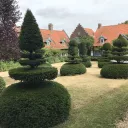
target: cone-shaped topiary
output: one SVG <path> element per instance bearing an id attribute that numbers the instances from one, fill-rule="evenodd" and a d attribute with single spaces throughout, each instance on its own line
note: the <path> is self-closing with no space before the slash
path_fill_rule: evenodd
<path id="1" fill-rule="evenodd" d="M 22 58 L 20 62 L 24 67 L 10 70 L 9 73 L 12 78 L 16 80 L 21 80 L 21 82 L 10 86 L 6 89 L 2 93 L 0 97 L 0 127 L 5 128 L 47 128 L 54 127 L 54 126 L 63 122 L 68 118 L 71 104 L 70 96 L 67 90 L 60 84 L 55 82 L 49 81 L 47 80 L 51 80 L 57 77 L 58 72 L 57 69 L 49 66 L 45 66 L 39 65 L 44 62 L 40 53 L 40 49 L 44 46 L 42 38 L 37 24 L 35 19 L 30 10 L 28 10 L 25 16 L 24 22 L 22 26 L 20 38 L 20 47 L 22 51 Z"/>
<path id="2" fill-rule="evenodd" d="M 110 63 L 109 57 L 111 56 L 112 45 L 110 43 L 106 43 L 102 46 L 101 51 L 102 49 L 102 57 L 99 58 L 98 63 L 98 67 L 101 68 L 105 65 Z"/>
<path id="3" fill-rule="evenodd" d="M 66 76 L 67 74 L 67 76 L 79 74 L 84 74 L 86 71 L 86 69 L 84 65 L 80 63 L 81 61 L 81 60 L 78 54 L 79 54 L 78 43 L 77 44 L 76 40 L 71 40 L 69 43 L 69 47 L 68 52 L 69 56 L 68 54 L 68 61 L 66 62 L 69 62 L 65 64 L 61 67 L 60 72 L 60 73 L 62 76 Z"/>
<path id="4" fill-rule="evenodd" d="M 128 54 L 128 41 L 121 35 L 118 37 L 119 38 L 113 41 L 112 56 L 108 57 L 111 59 L 109 60 L 114 60 L 113 64 L 110 64 L 103 67 L 101 71 L 101 75 L 106 78 L 115 78 L 113 79 L 122 78 L 126 78 L 124 79 L 128 78 L 128 64 L 124 62 L 127 61 L 128 61 L 128 56 L 124 56 Z"/>

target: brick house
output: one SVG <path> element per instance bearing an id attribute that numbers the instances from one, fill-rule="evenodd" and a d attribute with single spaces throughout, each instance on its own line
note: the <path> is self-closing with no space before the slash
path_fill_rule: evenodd
<path id="1" fill-rule="evenodd" d="M 66 50 L 65 49 L 67 50 L 68 49 L 68 45 L 69 41 L 70 41 L 68 36 L 66 32 L 63 30 L 54 30 L 53 28 L 53 24 L 50 23 L 48 26 L 48 29 L 40 29 L 41 35 L 42 33 L 43 40 L 45 44 L 45 48 L 54 49 Z M 19 27 L 17 27 L 16 30 L 19 36 L 21 28 Z"/>
<path id="2" fill-rule="evenodd" d="M 92 55 L 96 56 L 100 56 L 101 55 L 98 50 L 98 48 L 102 46 L 104 43 L 108 43 L 107 42 L 112 44 L 113 40 L 118 38 L 120 34 L 124 35 L 128 34 L 128 24 L 122 24 L 114 25 L 106 26 L 102 26 L 102 24 L 98 24 L 98 27 L 95 33 L 92 29 L 83 28 L 80 24 L 79 24 L 71 35 L 70 39 L 72 39 L 76 37 L 89 35 L 95 38 L 93 39 L 95 40 L 92 52 Z"/>

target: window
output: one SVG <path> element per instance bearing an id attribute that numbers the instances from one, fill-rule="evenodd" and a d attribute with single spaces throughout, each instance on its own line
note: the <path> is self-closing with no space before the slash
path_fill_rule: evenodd
<path id="1" fill-rule="evenodd" d="M 50 46 L 48 45 L 50 45 L 52 41 L 50 37 L 46 40 L 46 45 Z"/>
<path id="2" fill-rule="evenodd" d="M 104 38 L 100 38 L 100 43 L 104 43 L 104 41 L 105 43 Z"/>
<path id="3" fill-rule="evenodd" d="M 78 36 L 80 36 L 80 34 L 82 33 L 78 32 Z"/>

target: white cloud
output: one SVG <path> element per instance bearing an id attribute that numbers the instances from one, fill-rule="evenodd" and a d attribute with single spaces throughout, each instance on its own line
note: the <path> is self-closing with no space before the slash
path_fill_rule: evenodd
<path id="1" fill-rule="evenodd" d="M 65 1 L 57 0 L 19 0 L 19 4 L 20 8 L 24 15 L 25 12 L 27 8 L 30 8 L 34 14 L 40 27 L 43 28 L 47 28 L 48 23 L 53 23 L 55 29 L 65 29 L 68 34 L 70 35 L 73 30 L 74 30 L 78 23 L 81 23 L 84 27 L 88 27 L 94 29 L 94 31 L 97 27 L 97 24 L 101 22 L 104 26 L 105 25 L 117 24 L 124 21 L 128 19 L 127 9 L 128 1 L 128 0 L 63 0 Z M 21 22 L 18 24 L 21 24 L 22 20 Z"/>

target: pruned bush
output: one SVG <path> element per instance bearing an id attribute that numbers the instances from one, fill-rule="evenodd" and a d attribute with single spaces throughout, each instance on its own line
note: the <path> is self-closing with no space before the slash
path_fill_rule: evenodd
<path id="1" fill-rule="evenodd" d="M 25 67 L 27 68 L 23 67 L 25 68 L 19 68 L 10 70 L 9 73 L 10 77 L 16 80 L 26 81 L 31 82 L 36 82 L 44 80 L 52 80 L 56 78 L 58 74 L 58 70 L 56 68 L 52 67 L 39 67 L 35 69 L 31 70 L 29 69 L 31 68 Z"/>
<path id="2" fill-rule="evenodd" d="M 88 68 L 92 66 L 91 61 L 86 61 L 88 62 L 82 62 L 82 64 L 86 65 L 84 66 Z"/>
<path id="3" fill-rule="evenodd" d="M 1 76 L 0 78 L 0 93 L 4 90 L 6 85 L 4 80 Z"/>
<path id="4" fill-rule="evenodd" d="M 91 56 L 91 61 L 99 61 L 97 60 L 101 57 L 95 56 Z"/>
<path id="5" fill-rule="evenodd" d="M 60 84 L 59 83 L 46 81 L 39 84 L 38 83 L 38 88 L 35 88 L 35 84 L 34 86 L 26 83 L 20 83 L 14 84 L 10 86 L 6 89 L 5 90 L 0 98 L 0 126 L 3 128 L 49 128 L 54 126 L 63 122 L 68 118 L 70 109 L 70 96 L 67 90 Z"/>
<path id="6" fill-rule="evenodd" d="M 98 63 L 98 67 L 101 68 L 106 65 L 109 64 L 111 63 L 109 62 L 107 62 L 103 61 L 105 62 L 99 61 Z"/>
<path id="7" fill-rule="evenodd" d="M 128 77 L 128 64 L 108 64 L 110 65 L 106 65 L 102 68 L 101 72 L 101 76 L 105 78 L 110 78 L 115 79 L 122 78 L 127 79 Z"/>
<path id="8" fill-rule="evenodd" d="M 79 74 L 83 74 L 86 73 L 86 69 L 84 65 L 80 63 L 81 64 L 75 64 L 68 63 L 64 64 L 61 68 L 60 71 L 61 76 L 71 76 Z"/>

